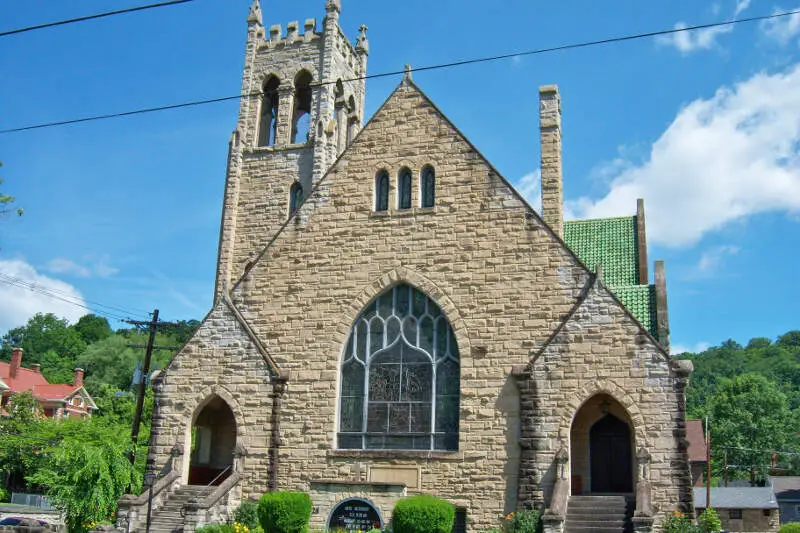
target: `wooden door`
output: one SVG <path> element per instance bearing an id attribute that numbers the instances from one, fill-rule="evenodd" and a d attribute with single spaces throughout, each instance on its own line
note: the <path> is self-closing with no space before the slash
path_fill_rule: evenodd
<path id="1" fill-rule="evenodd" d="M 630 429 L 627 423 L 612 415 L 608 414 L 593 425 L 589 434 L 590 444 L 591 488 L 592 493 L 633 493 L 632 458 Z"/>

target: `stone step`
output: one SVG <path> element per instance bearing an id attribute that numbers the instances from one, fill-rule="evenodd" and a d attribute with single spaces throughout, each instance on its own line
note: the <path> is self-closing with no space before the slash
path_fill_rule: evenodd
<path id="1" fill-rule="evenodd" d="M 609 527 L 624 527 L 625 523 L 625 519 L 617 520 L 574 520 L 567 518 L 565 522 L 565 527 L 600 527 L 604 528 Z"/>
<path id="2" fill-rule="evenodd" d="M 610 527 L 606 528 L 602 527 L 573 527 L 565 526 L 565 533 L 624 533 L 625 529 L 621 527 Z"/>
<path id="3" fill-rule="evenodd" d="M 606 521 L 625 520 L 627 514 L 623 512 L 612 512 L 608 511 L 597 513 L 590 513 L 582 510 L 580 511 L 575 511 L 568 511 L 566 518 L 569 520 L 576 520 L 580 521 L 593 520 Z"/>

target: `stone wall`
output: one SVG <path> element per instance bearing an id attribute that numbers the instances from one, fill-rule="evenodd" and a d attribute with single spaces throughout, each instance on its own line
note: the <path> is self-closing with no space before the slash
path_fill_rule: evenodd
<path id="1" fill-rule="evenodd" d="M 719 517 L 722 523 L 722 529 L 734 533 L 744 532 L 751 533 L 776 533 L 780 527 L 780 516 L 777 509 L 741 509 L 741 519 L 735 518 L 731 518 L 731 509 L 716 509 Z"/>

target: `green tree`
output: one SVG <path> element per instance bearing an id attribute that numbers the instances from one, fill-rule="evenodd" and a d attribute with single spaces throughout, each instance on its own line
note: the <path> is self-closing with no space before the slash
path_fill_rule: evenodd
<path id="1" fill-rule="evenodd" d="M 36 471 L 27 477 L 29 483 L 43 487 L 52 503 L 64 512 L 67 528 L 72 533 L 87 531 L 94 523 L 110 519 L 116 509 L 116 502 L 131 485 L 138 491 L 141 486 L 141 475 L 130 463 L 127 457 L 130 449 L 128 433 L 120 431 L 119 426 L 99 418 L 87 420 L 73 419 L 46 422 L 57 428 L 59 443 L 46 450 L 42 464 Z"/>
<path id="2" fill-rule="evenodd" d="M 29 391 L 13 395 L 7 410 L 7 416 L 0 417 L 0 471 L 3 475 L 4 485 L 12 489 L 18 489 L 25 486 L 25 474 L 38 463 L 40 456 L 40 449 L 44 446 L 49 445 L 47 438 L 40 430 L 37 417 L 38 402 Z"/>
<path id="3" fill-rule="evenodd" d="M 754 374 L 744 374 L 731 379 L 723 379 L 716 388 L 710 402 L 709 411 L 711 421 L 712 443 L 712 462 L 717 471 L 721 471 L 724 450 L 728 450 L 728 463 L 747 467 L 762 467 L 769 464 L 771 459 L 771 451 L 786 449 L 794 444 L 793 417 L 786 397 L 773 383 L 763 376 Z"/>
<path id="4" fill-rule="evenodd" d="M 0 192 L 0 215 L 8 214 L 12 210 L 10 206 L 15 200 L 15 198 L 9 195 Z M 15 212 L 19 215 L 23 214 L 22 208 L 17 208 Z M 2 185 L 3 181 L 0 177 L 0 185 Z M 4 164 L 0 161 L 0 168 Z"/>
<path id="5" fill-rule="evenodd" d="M 92 314 L 88 314 L 83 316 L 72 326 L 80 335 L 83 341 L 88 345 L 108 337 L 113 333 L 106 318 Z"/>
<path id="6" fill-rule="evenodd" d="M 48 372 L 43 360 L 46 353 L 51 350 L 59 357 L 67 358 L 71 362 L 82 352 L 86 349 L 86 344 L 77 331 L 70 327 L 66 319 L 60 319 L 51 313 L 44 314 L 38 313 L 29 319 L 26 325 L 9 331 L 2 337 L 2 347 L 0 347 L 0 359 L 10 361 L 11 352 L 14 347 L 24 348 L 23 363 L 26 367 L 34 363 L 42 364 L 43 372 L 47 378 Z"/>

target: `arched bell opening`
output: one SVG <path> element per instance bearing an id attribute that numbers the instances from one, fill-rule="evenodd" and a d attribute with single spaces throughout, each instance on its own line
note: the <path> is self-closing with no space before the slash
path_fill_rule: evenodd
<path id="1" fill-rule="evenodd" d="M 233 469 L 234 450 L 236 445 L 237 435 L 237 429 L 234 414 L 230 407 L 221 397 L 214 395 L 196 414 L 191 430 L 191 450 L 187 481 L 189 485 L 218 485 L 230 475 Z"/>
<path id="2" fill-rule="evenodd" d="M 589 399 L 577 412 L 573 420 L 570 436 L 571 451 L 570 456 L 572 494 L 631 494 L 635 485 L 635 437 L 630 416 L 625 408 L 609 394 L 598 394 Z"/>

